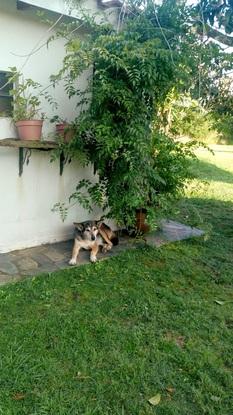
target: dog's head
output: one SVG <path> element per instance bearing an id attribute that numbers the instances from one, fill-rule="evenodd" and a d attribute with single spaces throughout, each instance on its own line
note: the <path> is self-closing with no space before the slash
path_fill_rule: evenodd
<path id="1" fill-rule="evenodd" d="M 95 241 L 98 233 L 99 222 L 95 221 L 85 221 L 87 222 L 75 223 L 74 224 L 74 225 L 79 234 L 83 239 L 91 241 Z"/>

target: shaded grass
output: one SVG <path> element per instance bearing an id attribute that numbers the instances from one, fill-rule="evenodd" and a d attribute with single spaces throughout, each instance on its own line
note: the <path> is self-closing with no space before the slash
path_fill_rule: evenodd
<path id="1" fill-rule="evenodd" d="M 218 167 L 214 164 L 214 159 L 211 158 L 212 163 L 201 160 L 203 161 L 200 160 L 193 162 L 193 169 L 196 170 L 199 179 L 209 181 L 214 181 L 226 183 L 233 184 L 233 173 L 230 172 L 222 168 Z M 230 159 L 232 162 L 232 154 L 230 154 Z M 229 158 L 229 154 L 228 157 L 226 158 Z"/>
<path id="2" fill-rule="evenodd" d="M 230 415 L 232 411 L 233 369 L 232 358 L 233 346 L 232 287 L 233 267 L 232 208 L 231 191 L 226 190 L 225 183 L 215 180 L 210 183 L 190 188 L 187 192 L 187 197 L 179 206 L 181 219 L 187 222 L 205 225 L 209 231 L 207 237 L 164 246 L 160 249 L 142 248 L 125 252 L 118 257 L 99 263 L 49 274 L 0 289 L 0 414 L 9 415 L 67 415 L 71 414 L 158 415 Z M 161 393 L 161 401 L 157 407 L 151 407 L 147 400 L 157 394 Z M 203 162 L 209 162 L 207 153 L 202 154 Z M 221 193 L 222 197 L 214 200 L 213 195 Z M 225 169 L 231 173 L 232 166 Z M 207 170 L 211 173 L 211 165 Z"/>

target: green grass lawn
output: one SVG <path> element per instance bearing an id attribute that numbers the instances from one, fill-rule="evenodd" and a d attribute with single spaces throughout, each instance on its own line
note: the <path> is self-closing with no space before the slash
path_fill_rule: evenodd
<path id="1" fill-rule="evenodd" d="M 205 151 L 199 151 L 200 162 L 194 162 L 193 167 L 198 177 L 187 191 L 187 196 L 178 206 L 180 221 L 205 227 L 206 237 L 165 246 L 158 249 L 142 248 L 126 252 L 110 260 L 38 277 L 0 289 L 0 414 L 5 415 L 90 415 L 94 414 L 103 415 L 231 415 L 233 411 L 232 393 L 233 389 L 233 294 L 232 290 L 233 270 L 233 152 L 219 152 L 214 156 Z M 147 400 L 159 394 L 158 405 L 152 406 Z"/>

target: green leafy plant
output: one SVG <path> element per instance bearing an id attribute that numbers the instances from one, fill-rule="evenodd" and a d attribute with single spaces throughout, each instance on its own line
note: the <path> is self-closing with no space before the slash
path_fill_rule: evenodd
<path id="1" fill-rule="evenodd" d="M 45 115 L 41 110 L 41 98 L 44 97 L 48 102 L 54 106 L 57 106 L 53 99 L 48 92 L 42 90 L 41 84 L 29 78 L 24 79 L 22 73 L 18 71 L 16 67 L 13 67 L 9 69 L 11 72 L 10 77 L 14 84 L 14 88 L 10 91 L 10 95 L 13 96 L 13 106 L 12 117 L 15 122 L 23 120 L 44 119 Z"/>
<path id="2" fill-rule="evenodd" d="M 52 77 L 53 83 L 61 77 L 65 78 L 66 89 L 69 95 L 73 96 L 74 90 L 72 86 L 83 71 L 93 68 L 93 76 L 86 91 L 75 90 L 79 99 L 79 105 L 82 111 L 76 121 L 77 126 L 73 142 L 67 147 L 67 151 L 73 151 L 74 156 L 82 152 L 93 166 L 99 180 L 94 184 L 84 181 L 79 182 L 75 191 L 71 198 L 90 210 L 94 203 L 102 207 L 108 217 L 112 217 L 121 225 L 132 226 L 135 222 L 135 210 L 146 207 L 152 214 L 159 205 L 163 194 L 172 194 L 181 189 L 188 175 L 186 158 L 190 152 L 174 143 L 164 135 L 155 141 L 154 123 L 158 109 L 175 83 L 180 72 L 179 68 L 183 63 L 183 54 L 178 45 L 180 17 L 177 7 L 170 4 L 169 8 L 157 7 L 152 1 L 145 11 L 127 19 L 120 33 L 108 24 L 97 25 L 89 21 L 92 30 L 83 41 L 75 38 L 68 41 L 63 70 L 56 77 Z M 166 38 L 156 19 L 157 13 L 164 25 L 174 26 L 172 35 L 166 30 Z M 82 109 L 88 98 L 89 107 Z M 158 153 L 155 157 L 155 145 L 158 145 Z M 174 163 L 174 168 L 169 165 L 164 163 Z M 164 154 L 168 152 L 166 161 Z M 158 164 L 159 157 L 162 161 Z"/>
<path id="3" fill-rule="evenodd" d="M 60 124 L 67 124 L 68 122 L 66 118 L 62 118 L 62 117 L 58 115 L 54 115 L 50 120 L 51 123 Z"/>
<path id="4" fill-rule="evenodd" d="M 177 94 L 192 90 L 194 95 L 204 91 L 205 98 L 208 99 L 207 89 L 210 85 L 211 79 L 206 62 L 211 63 L 211 69 L 215 67 L 220 55 L 218 47 L 203 43 L 199 36 L 190 25 L 190 11 L 183 5 L 172 0 L 164 0 L 161 5 L 156 5 L 154 1 L 144 1 L 130 2 L 120 31 L 107 23 L 96 24 L 95 19 L 85 15 L 84 20 L 90 31 L 82 40 L 67 35 L 67 51 L 62 69 L 58 75 L 53 75 L 51 81 L 55 83 L 65 78 L 65 88 L 70 97 L 76 95 L 79 100 L 78 106 L 81 112 L 77 118 L 74 139 L 66 148 L 68 153 L 78 157 L 83 153 L 86 164 L 91 163 L 98 176 L 98 183 L 92 184 L 84 181 L 78 182 L 75 193 L 71 196 L 72 202 L 77 201 L 90 210 L 94 203 L 103 208 L 107 216 L 114 218 L 120 224 L 130 226 L 135 223 L 135 210 L 146 207 L 152 217 L 164 202 L 180 194 L 190 176 L 189 169 L 189 160 L 193 155 L 194 141 L 184 146 L 161 133 L 164 119 L 158 111 L 163 107 L 171 91 L 175 90 Z M 76 88 L 80 74 L 88 70 L 93 74 L 85 91 Z M 200 76 L 204 81 L 205 90 L 200 88 Z M 214 83 L 221 72 L 216 71 Z M 221 55 L 221 62 L 225 62 L 225 57 Z M 199 138 L 199 130 L 193 136 Z M 226 69 L 230 61 L 226 58 Z"/>

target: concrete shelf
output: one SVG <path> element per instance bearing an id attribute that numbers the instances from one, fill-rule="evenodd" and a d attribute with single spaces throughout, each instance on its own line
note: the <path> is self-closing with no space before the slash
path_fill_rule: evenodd
<path id="1" fill-rule="evenodd" d="M 56 142 L 50 141 L 27 140 L 14 139 L 10 138 L 6 138 L 4 139 L 0 139 L 0 146 L 7 147 L 26 148 L 30 149 L 45 150 L 49 150 L 53 149 L 58 148 L 58 144 Z"/>
<path id="2" fill-rule="evenodd" d="M 32 150 L 44 151 L 48 151 L 60 148 L 59 147 L 59 144 L 53 141 L 24 140 L 8 138 L 0 139 L 0 147 L 4 147 L 19 148 L 19 176 L 22 176 L 24 164 L 27 163 L 28 165 Z M 60 158 L 60 175 L 62 175 L 64 167 L 65 161 L 64 153 L 61 151 Z"/>

